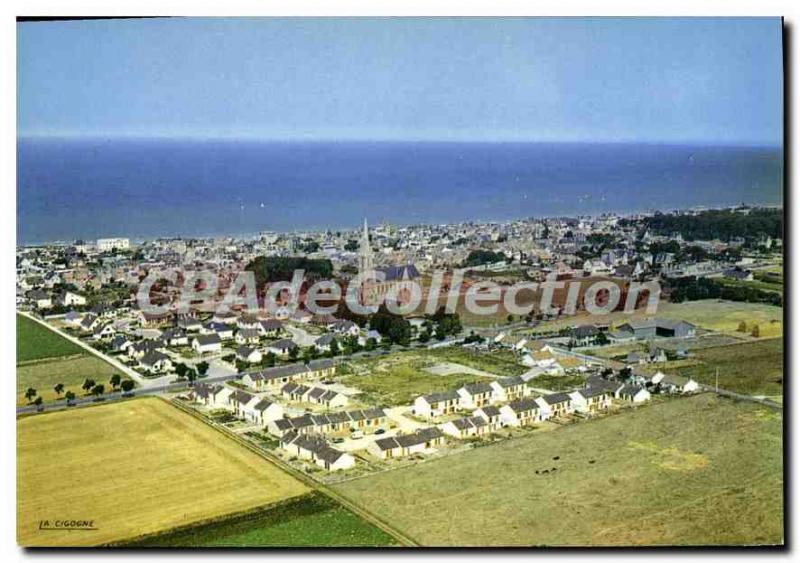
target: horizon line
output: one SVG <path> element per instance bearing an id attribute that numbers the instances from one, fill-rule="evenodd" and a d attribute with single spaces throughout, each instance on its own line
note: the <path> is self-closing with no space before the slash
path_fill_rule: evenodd
<path id="1" fill-rule="evenodd" d="M 278 137 L 246 135 L 241 136 L 223 135 L 195 135 L 187 134 L 177 135 L 124 133 L 102 134 L 67 133 L 23 133 L 17 132 L 17 141 L 40 140 L 65 141 L 135 141 L 214 142 L 283 143 L 287 144 L 340 143 L 447 144 L 538 144 L 641 145 L 680 146 L 756 147 L 782 149 L 784 145 L 783 140 L 772 142 L 761 140 L 739 140 L 687 139 L 683 140 L 667 139 L 639 139 L 635 138 L 595 139 L 517 138 L 500 138 L 478 139 L 456 138 L 416 138 L 374 137 Z"/>

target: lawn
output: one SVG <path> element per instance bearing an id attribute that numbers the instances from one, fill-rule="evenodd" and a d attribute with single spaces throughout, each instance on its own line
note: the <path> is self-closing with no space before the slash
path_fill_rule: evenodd
<path id="1" fill-rule="evenodd" d="M 83 349 L 33 320 L 18 314 L 16 318 L 17 340 L 17 364 L 48 358 L 68 356 L 85 353 Z"/>
<path id="2" fill-rule="evenodd" d="M 110 390 L 109 380 L 112 374 L 119 373 L 117 369 L 97 357 L 88 355 L 34 362 L 17 367 L 17 404 L 27 404 L 24 394 L 28 387 L 35 388 L 44 401 L 51 401 L 60 398 L 53 389 L 57 383 L 63 383 L 66 391 L 71 389 L 78 397 L 86 393 L 80 388 L 86 378 L 94 379 L 98 383 L 102 383 Z M 120 373 L 123 380 L 129 378 L 125 375 Z"/>
<path id="3" fill-rule="evenodd" d="M 391 537 L 325 496 L 317 492 L 287 501 L 281 505 L 242 517 L 230 519 L 168 533 L 130 544 L 131 547 L 339 547 L 390 546 L 396 544 Z"/>
<path id="4" fill-rule="evenodd" d="M 150 398 L 23 417 L 17 423 L 17 542 L 24 546 L 89 546 L 124 540 L 267 505 L 309 492 L 306 486 L 255 454 L 243 448 L 208 426 L 159 399 Z M 66 531 L 39 530 L 41 521 L 58 520 L 91 520 L 95 530 Z"/>
<path id="5" fill-rule="evenodd" d="M 740 393 L 771 396 L 783 396 L 783 340 L 778 338 L 696 350 L 694 353 L 695 365 L 673 370 L 682 375 L 689 376 L 702 383 L 714 385 L 716 370 L 719 369 L 719 384 L 721 388 Z"/>
<path id="6" fill-rule="evenodd" d="M 686 398 L 673 399 L 603 418 L 472 450 L 417 465 L 336 485 L 335 490 L 364 506 L 426 546 L 532 546 L 709 545 L 780 544 L 783 540 L 782 424 L 780 412 L 750 403 L 739 403 L 707 394 Z"/>
<path id="7" fill-rule="evenodd" d="M 410 404 L 416 396 L 444 390 L 455 389 L 467 383 L 491 379 L 477 375 L 469 374 L 436 375 L 426 371 L 426 367 L 436 363 L 416 352 L 400 352 L 389 356 L 351 362 L 346 371 L 351 374 L 339 378 L 341 382 L 350 387 L 356 387 L 364 393 L 358 399 L 366 404 L 388 406 Z"/>

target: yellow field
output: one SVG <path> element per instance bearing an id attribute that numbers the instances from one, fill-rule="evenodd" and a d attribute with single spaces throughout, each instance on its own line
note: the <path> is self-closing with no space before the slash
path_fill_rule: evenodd
<path id="1" fill-rule="evenodd" d="M 257 507 L 308 492 L 308 487 L 209 427 L 160 400 L 153 398 L 32 416 L 17 421 L 17 542 L 24 546 L 90 546 L 129 538 Z M 56 521 L 92 521 L 93 530 L 39 530 L 42 522 L 54 528 Z"/>

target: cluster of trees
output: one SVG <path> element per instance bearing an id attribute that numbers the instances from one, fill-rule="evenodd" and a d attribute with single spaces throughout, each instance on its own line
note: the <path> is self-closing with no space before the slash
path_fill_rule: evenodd
<path id="1" fill-rule="evenodd" d="M 408 346 L 410 342 L 412 333 L 410 323 L 404 317 L 390 312 L 384 303 L 379 308 L 377 312 L 372 315 L 369 320 L 370 328 L 377 331 L 381 336 L 391 344 L 398 344 L 404 346 Z"/>
<path id="2" fill-rule="evenodd" d="M 433 337 L 442 342 L 447 336 L 460 334 L 462 330 L 462 325 L 459 315 L 455 313 L 446 313 L 445 307 L 440 307 L 434 315 L 427 316 L 423 325 L 423 329 L 418 338 L 420 342 L 427 342 Z"/>
<path id="3" fill-rule="evenodd" d="M 245 269 L 254 272 L 257 288 L 263 288 L 265 284 L 280 281 L 291 281 L 294 271 L 300 269 L 305 271 L 306 279 L 314 281 L 321 279 L 330 279 L 333 273 L 333 265 L 329 259 L 311 259 L 304 257 L 260 256 L 248 263 Z"/>
<path id="4" fill-rule="evenodd" d="M 472 267 L 504 261 L 506 258 L 503 253 L 480 249 L 478 250 L 474 250 L 469 253 L 463 264 L 464 267 Z"/>
<path id="5" fill-rule="evenodd" d="M 644 219 L 646 226 L 654 232 L 667 235 L 678 231 L 686 240 L 701 240 L 718 239 L 727 241 L 735 237 L 743 237 L 747 239 L 754 239 L 763 235 L 775 238 L 782 238 L 783 225 L 783 209 L 751 209 L 747 214 L 729 210 L 710 210 L 694 215 L 657 214 Z"/>
<path id="6" fill-rule="evenodd" d="M 671 301 L 676 303 L 706 299 L 724 299 L 732 301 L 763 303 L 779 306 L 783 305 L 783 295 L 777 292 L 768 291 L 740 284 L 732 285 L 725 285 L 708 278 L 697 278 L 693 276 L 669 280 L 667 287 Z"/>
<path id="7" fill-rule="evenodd" d="M 119 374 L 115 373 L 110 377 L 109 383 L 113 392 L 121 389 L 123 393 L 129 393 L 135 386 L 134 380 L 128 379 L 123 380 Z M 106 389 L 105 384 L 96 382 L 93 378 L 86 378 L 80 388 L 88 395 L 99 397 L 105 393 Z M 68 404 L 75 400 L 76 396 L 74 392 L 70 390 L 65 391 L 65 387 L 63 383 L 57 383 L 53 388 L 53 390 L 59 398 L 64 397 Z M 43 404 L 43 399 L 35 388 L 29 387 L 26 391 L 24 395 L 29 404 L 40 406 Z"/>
<path id="8" fill-rule="evenodd" d="M 208 362 L 202 361 L 191 367 L 183 363 L 177 363 L 175 366 L 175 371 L 178 378 L 188 380 L 191 385 L 199 377 L 204 377 L 207 373 L 210 366 Z"/>

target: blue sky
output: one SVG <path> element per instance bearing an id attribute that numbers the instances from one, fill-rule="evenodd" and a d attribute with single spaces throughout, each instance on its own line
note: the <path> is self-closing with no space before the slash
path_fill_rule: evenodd
<path id="1" fill-rule="evenodd" d="M 180 19 L 18 23 L 18 131 L 20 136 L 133 136 L 289 139 L 507 141 L 601 141 L 683 142 L 781 145 L 782 139 L 781 19 L 261 19 Z"/>

